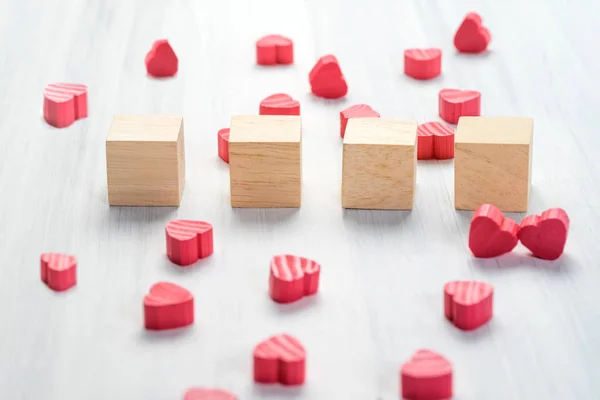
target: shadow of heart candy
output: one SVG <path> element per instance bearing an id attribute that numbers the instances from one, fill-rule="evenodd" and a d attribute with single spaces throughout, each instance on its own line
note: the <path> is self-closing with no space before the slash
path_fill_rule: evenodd
<path id="1" fill-rule="evenodd" d="M 77 260 L 75 256 L 58 253 L 42 253 L 40 259 L 40 264 L 41 280 L 51 289 L 55 291 L 64 291 L 69 289 L 75 285 L 77 281 Z"/>
<path id="2" fill-rule="evenodd" d="M 254 380 L 259 383 L 269 384 L 278 383 L 285 385 L 301 385 L 305 380 L 306 352 L 299 340 L 287 334 L 279 334 L 268 339 L 258 344 L 255 348 L 253 354 L 254 368 Z"/>
<path id="3" fill-rule="evenodd" d="M 447 283 L 444 287 L 444 310 L 446 318 L 450 321 L 458 328 L 462 330 L 473 330 L 478 328 L 491 320 L 493 313 L 493 286 L 485 282 L 471 281 L 455 281 Z"/>
<path id="4" fill-rule="evenodd" d="M 147 54 L 145 58 L 145 63 L 148 75 L 157 78 L 161 78 L 174 76 L 178 70 L 178 59 L 168 40 L 163 39 L 155 41 L 151 49 Z"/>
<path id="5" fill-rule="evenodd" d="M 76 120 L 84 118 L 88 116 L 87 98 L 87 86 L 81 84 L 59 83 L 54 83 L 46 86 L 44 90 L 44 101 L 43 112 L 44 118 L 48 124 L 58 128 L 68 127 Z"/>
<path id="6" fill-rule="evenodd" d="M 173 220 L 168 223 L 165 229 L 166 237 L 167 257 L 174 263 L 180 266 L 185 266 L 190 265 L 196 262 L 200 259 L 210 256 L 213 252 L 213 229 L 211 224 L 203 221 L 185 220 Z"/>
<path id="7" fill-rule="evenodd" d="M 300 103 L 287 94 L 279 93 L 278 94 L 274 94 L 267 97 L 260 102 L 259 111 L 259 115 L 300 115 Z"/>
<path id="8" fill-rule="evenodd" d="M 340 111 L 340 137 L 344 138 L 347 125 L 349 119 L 354 118 L 379 118 L 380 114 L 374 110 L 367 104 L 357 104 Z"/>
<path id="9" fill-rule="evenodd" d="M 476 13 L 471 12 L 466 16 L 456 32 L 454 38 L 454 44 L 457 50 L 464 53 L 480 53 L 486 50 L 491 39 L 491 35 L 488 29 L 483 26 L 481 17 Z"/>
<path id="10" fill-rule="evenodd" d="M 569 217 L 563 209 L 558 208 L 554 208 L 545 211 L 540 215 L 530 215 L 523 219 L 520 225 L 518 237 L 522 244 L 537 258 L 548 260 L 554 260 L 560 257 L 563 253 L 567 238 L 570 222 Z"/>
<path id="11" fill-rule="evenodd" d="M 236 396 L 230 392 L 218 389 L 198 388 L 191 388 L 187 390 L 184 396 L 184 400 L 237 400 Z"/>
<path id="12" fill-rule="evenodd" d="M 257 64 L 261 65 L 292 64 L 294 60 L 293 41 L 290 39 L 281 35 L 274 34 L 272 35 L 268 35 L 263 37 L 256 42 L 256 52 Z"/>
<path id="13" fill-rule="evenodd" d="M 502 212 L 495 206 L 488 204 L 484 204 L 477 209 L 472 217 L 469 234 L 469 247 L 475 257 L 482 258 L 489 258 L 496 257 L 509 252 L 515 248 L 518 242 L 519 225 L 511 219 L 505 218 Z"/>
<path id="14" fill-rule="evenodd" d="M 348 91 L 348 87 L 336 57 L 332 55 L 326 55 L 319 59 L 309 74 L 309 81 L 312 93 L 316 96 L 328 99 L 337 99 L 345 96 Z"/>
<path id="15" fill-rule="evenodd" d="M 178 285 L 167 282 L 160 282 L 153 285 L 143 301 L 144 308 L 145 324 L 146 329 L 153 330 L 161 330 L 178 328 L 192 324 L 194 320 L 194 299 L 192 294 L 186 289 Z"/>
<path id="16" fill-rule="evenodd" d="M 320 272 L 320 264 L 312 260 L 302 257 L 291 255 L 277 255 L 272 258 L 270 266 L 269 291 L 270 296 L 275 302 L 282 303 L 290 303 L 298 300 L 305 296 L 313 295 L 318 291 Z"/>
<path id="17" fill-rule="evenodd" d="M 430 350 L 423 349 L 416 352 L 411 359 L 402 365 L 400 374 L 402 398 L 410 400 L 437 400 L 448 399 L 452 397 L 453 390 L 452 386 L 452 365 L 446 358 Z"/>

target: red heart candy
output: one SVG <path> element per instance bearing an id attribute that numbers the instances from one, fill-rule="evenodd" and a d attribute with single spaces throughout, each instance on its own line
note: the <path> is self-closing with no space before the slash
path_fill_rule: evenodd
<path id="1" fill-rule="evenodd" d="M 205 258 L 209 256 L 213 253 L 213 230 L 211 224 L 203 221 L 183 220 L 173 220 L 166 225 L 166 236 L 167 256 L 172 262 L 181 266 L 186 266 L 194 263 L 199 259 Z"/>
<path id="2" fill-rule="evenodd" d="M 230 128 L 223 128 L 218 131 L 218 154 L 221 159 L 227 163 L 229 163 L 229 140 Z"/>
<path id="3" fill-rule="evenodd" d="M 453 393 L 452 376 L 453 372 L 451 363 L 444 357 L 430 350 L 418 350 L 401 368 L 401 391 L 403 399 L 414 400 L 439 400 L 451 398 Z"/>
<path id="4" fill-rule="evenodd" d="M 164 282 L 160 282 L 153 285 L 150 290 L 149 294 L 144 297 L 144 305 L 145 327 L 150 330 L 161 330 L 177 328 L 192 324 L 194 320 L 194 300 L 192 295 L 187 289 L 172 283 Z"/>
<path id="5" fill-rule="evenodd" d="M 471 12 L 464 19 L 454 36 L 454 45 L 459 52 L 468 53 L 479 53 L 485 51 L 491 39 L 491 35 L 488 29 L 482 26 L 482 19 L 477 13 Z"/>
<path id="6" fill-rule="evenodd" d="M 145 59 L 145 63 L 148 75 L 156 78 L 160 78 L 174 76 L 178 70 L 178 59 L 174 51 L 168 41 L 164 39 L 155 41 L 151 49 L 147 54 Z"/>
<path id="7" fill-rule="evenodd" d="M 417 151 L 417 158 L 420 160 L 439 159 L 437 160 L 452 159 L 454 156 L 454 130 L 450 127 L 439 122 L 428 122 L 418 126 L 417 132 L 418 136 Z"/>
<path id="8" fill-rule="evenodd" d="M 87 101 L 87 86 L 80 84 L 57 83 L 47 85 L 44 91 L 44 105 L 43 112 L 45 120 L 51 125 L 58 128 L 66 127 L 70 125 L 76 120 L 84 118 L 88 116 Z"/>
<path id="9" fill-rule="evenodd" d="M 472 217 L 469 234 L 469 247 L 475 256 L 481 258 L 490 258 L 499 256 L 512 251 L 518 242 L 519 225 L 511 219 L 505 218 L 502 212 L 495 206 L 488 204 L 484 204 L 477 209 Z"/>
<path id="10" fill-rule="evenodd" d="M 535 257 L 548 260 L 554 260 L 560 257 L 563 253 L 567 238 L 570 224 L 569 217 L 563 209 L 558 208 L 555 208 L 544 211 L 541 216 L 535 215 L 528 216 L 521 222 L 518 237 L 522 244 L 532 252 Z"/>
<path id="11" fill-rule="evenodd" d="M 233 394 L 229 392 L 222 390 L 218 389 L 196 388 L 191 388 L 187 390 L 184 396 L 184 400 L 237 400 L 237 397 Z"/>
<path id="12" fill-rule="evenodd" d="M 348 88 L 337 59 L 332 55 L 326 55 L 319 59 L 309 74 L 309 80 L 312 93 L 316 96 L 328 99 L 335 99 L 343 97 L 347 94 Z"/>
<path id="13" fill-rule="evenodd" d="M 267 97 L 260 102 L 259 113 L 261 115 L 300 115 L 300 103 L 287 94 L 279 93 L 278 94 L 274 94 Z"/>
<path id="14" fill-rule="evenodd" d="M 444 89 L 439 92 L 439 116 L 445 121 L 451 124 L 457 124 L 460 117 L 463 116 L 480 116 L 480 111 L 481 95 L 479 91 L 451 89 Z"/>
<path id="15" fill-rule="evenodd" d="M 370 117 L 379 118 L 380 114 L 374 110 L 368 105 L 364 104 L 358 104 L 349 107 L 345 109 L 340 112 L 340 137 L 344 138 L 347 125 L 349 118 L 366 118 Z"/>
<path id="16" fill-rule="evenodd" d="M 302 257 L 290 255 L 277 255 L 272 258 L 270 268 L 269 293 L 272 299 L 279 303 L 288 303 L 296 301 L 305 296 L 313 295 L 318 291 L 320 271 L 320 264 L 312 260 Z"/>
<path id="17" fill-rule="evenodd" d="M 286 37 L 279 35 L 267 35 L 260 39 L 256 43 L 256 54 L 257 64 L 262 65 L 288 64 L 292 64 L 294 60 L 293 41 Z"/>
<path id="18" fill-rule="evenodd" d="M 306 353 L 301 343 L 295 338 L 286 334 L 280 334 L 270 338 L 256 346 L 253 353 L 254 367 L 254 380 L 259 383 L 263 383 L 267 384 L 278 383 L 285 385 L 301 385 L 305 380 Z"/>
<path id="19" fill-rule="evenodd" d="M 409 49 L 404 51 L 404 71 L 406 75 L 415 79 L 424 80 L 435 78 L 441 74 L 441 65 L 442 53 L 440 49 L 436 48 L 429 48 L 427 49 Z"/>
<path id="20" fill-rule="evenodd" d="M 57 253 L 43 253 L 40 258 L 41 274 L 41 280 L 51 289 L 57 291 L 64 291 L 74 286 L 77 281 L 76 275 L 77 265 L 77 260 L 75 256 Z"/>
<path id="21" fill-rule="evenodd" d="M 483 282 L 471 281 L 455 281 L 447 283 L 444 287 L 444 304 L 445 316 L 449 320 L 458 328 L 464 330 L 473 330 L 478 328 L 489 321 L 492 317 L 493 313 L 493 287 L 489 284 Z"/>

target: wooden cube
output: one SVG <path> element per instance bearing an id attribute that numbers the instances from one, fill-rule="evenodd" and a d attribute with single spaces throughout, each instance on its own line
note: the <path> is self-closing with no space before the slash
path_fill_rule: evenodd
<path id="1" fill-rule="evenodd" d="M 296 208 L 301 206 L 301 116 L 260 115 L 251 116 L 234 116 L 231 121 L 229 141 L 229 159 L 231 202 L 231 207 L 260 208 Z"/>
<path id="2" fill-rule="evenodd" d="M 352 118 L 348 122 L 343 143 L 342 187 L 342 207 L 358 209 L 379 209 L 404 210 L 413 208 L 416 177 L 416 156 L 417 122 L 399 120 L 375 118 Z"/>
<path id="3" fill-rule="evenodd" d="M 527 212 L 530 189 L 533 129 L 533 120 L 529 118 L 491 117 L 461 117 L 458 124 L 455 139 L 455 208 L 462 210 L 475 210 L 482 204 L 488 203 L 494 205 L 504 212 Z"/>
<path id="4" fill-rule="evenodd" d="M 115 116 L 106 140 L 106 151 L 109 204 L 113 206 L 180 206 L 185 180 L 185 164 L 183 118 L 179 116 L 147 115 Z"/>

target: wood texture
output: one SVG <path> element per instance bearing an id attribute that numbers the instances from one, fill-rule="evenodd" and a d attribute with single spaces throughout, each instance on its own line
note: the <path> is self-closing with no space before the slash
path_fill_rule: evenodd
<path id="1" fill-rule="evenodd" d="M 598 119 L 600 58 L 592 39 L 600 37 L 600 2 L 555 0 L 402 0 L 231 0 L 209 1 L 173 0 L 8 0 L 0 2 L 0 193 L 0 299 L 3 305 L 0 329 L 0 400 L 178 400 L 190 386 L 219 387 L 245 400 L 398 400 L 399 366 L 420 348 L 431 348 L 453 363 L 455 400 L 597 400 L 600 389 L 600 317 L 598 287 L 600 280 L 600 177 Z M 483 92 L 482 114 L 533 117 L 535 122 L 530 214 L 559 206 L 568 212 L 572 223 L 564 255 L 555 263 L 533 259 L 520 244 L 513 254 L 491 260 L 474 260 L 466 247 L 471 213 L 454 210 L 453 160 L 419 162 L 413 212 L 344 210 L 340 206 L 342 146 L 339 111 L 353 104 L 367 103 L 387 118 L 437 120 L 437 93 L 444 87 L 474 88 Z M 303 104 L 303 195 L 301 209 L 232 209 L 229 203 L 229 167 L 217 155 L 216 130 L 228 126 L 233 114 L 256 114 L 260 99 L 277 92 L 287 92 Z M 104 142 L 113 117 L 124 114 L 184 115 L 187 175 L 181 207 L 108 207 Z M 252 351 L 257 342 L 284 331 L 301 340 L 307 351 L 307 380 L 303 389 L 265 388 L 252 385 Z M 471 335 L 460 332 L 443 317 L 443 285 L 450 280 L 482 280 L 495 285 L 494 319 Z M 159 281 L 173 282 L 190 290 L 196 298 L 195 324 L 181 333 L 145 333 L 142 302 L 150 286 Z M 268 268 L 272 255 L 281 253 L 300 254 L 322 264 L 319 294 L 288 306 L 278 306 L 268 297 Z M 215 254 L 188 269 L 173 266 L 166 257 L 164 227 L 177 217 L 204 220 L 214 224 Z M 89 117 L 63 130 L 50 127 L 41 119 L 42 91 L 48 82 L 83 82 L 89 87 Z M 312 97 L 306 77 L 318 56 L 331 52 L 338 56 L 349 86 L 347 99 L 329 103 Z M 40 281 L 39 255 L 44 252 L 63 252 L 78 256 L 78 285 L 65 293 L 52 292 Z M 471 9 L 479 12 L 493 35 L 489 53 L 479 56 L 457 55 L 452 44 L 454 30 Z M 441 46 L 444 55 L 442 76 L 419 83 L 403 75 L 403 48 Z M 255 63 L 255 40 L 273 31 L 295 39 L 295 65 L 259 68 Z M 144 55 L 157 38 L 168 38 L 180 58 L 179 75 L 167 81 L 146 77 Z M 519 222 L 525 214 L 508 214 Z"/>
<path id="2" fill-rule="evenodd" d="M 504 212 L 527 212 L 530 194 L 534 120 L 530 118 L 520 117 L 462 117 L 459 121 L 455 136 L 455 208 L 461 210 L 476 210 L 481 204 L 493 204 Z"/>
<path id="3" fill-rule="evenodd" d="M 417 122 L 379 118 L 351 118 L 348 122 L 343 142 L 342 177 L 342 207 L 357 209 L 408 210 L 413 208 L 416 178 L 416 158 Z"/>

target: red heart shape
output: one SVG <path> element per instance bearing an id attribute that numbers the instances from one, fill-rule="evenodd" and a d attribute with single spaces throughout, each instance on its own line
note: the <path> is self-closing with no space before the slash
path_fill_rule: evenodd
<path id="1" fill-rule="evenodd" d="M 44 90 L 44 107 L 43 112 L 45 120 L 51 125 L 58 128 L 66 127 L 70 125 L 76 120 L 84 118 L 88 116 L 87 101 L 87 86 L 80 84 L 58 83 L 54 83 L 46 86 Z"/>
<path id="2" fill-rule="evenodd" d="M 173 220 L 166 225 L 166 235 L 167 257 L 174 263 L 181 266 L 186 266 L 194 263 L 200 259 L 210 256 L 213 252 L 213 229 L 211 224 L 203 221 L 185 220 Z"/>
<path id="3" fill-rule="evenodd" d="M 267 97 L 260 102 L 259 113 L 261 115 L 300 115 L 300 103 L 287 94 L 279 93 L 278 94 L 274 94 Z"/>
<path id="4" fill-rule="evenodd" d="M 184 396 L 184 400 L 237 400 L 237 397 L 233 394 L 229 392 L 222 390 L 218 389 L 196 388 L 191 388 L 187 390 Z"/>
<path id="5" fill-rule="evenodd" d="M 292 64 L 294 60 L 293 41 L 290 39 L 281 35 L 267 35 L 260 39 L 256 43 L 256 54 L 257 64 L 262 65 L 288 64 Z"/>
<path id="6" fill-rule="evenodd" d="M 51 289 L 57 291 L 64 291 L 69 289 L 75 285 L 77 281 L 76 275 L 77 265 L 77 260 L 75 256 L 57 253 L 43 253 L 40 258 L 41 274 L 41 280 Z"/>
<path id="7" fill-rule="evenodd" d="M 303 345 L 295 338 L 286 334 L 279 334 L 268 339 L 258 344 L 255 348 L 253 353 L 254 367 L 254 380 L 259 383 L 263 383 L 267 384 L 278 383 L 285 385 L 299 385 L 305 382 L 305 375 L 306 355 Z"/>
<path id="8" fill-rule="evenodd" d="M 457 124 L 460 117 L 463 116 L 480 116 L 480 111 L 481 95 L 479 91 L 451 89 L 444 89 L 439 92 L 439 116 L 448 123 Z"/>
<path id="9" fill-rule="evenodd" d="M 192 324 L 194 320 L 194 299 L 191 293 L 187 289 L 172 283 L 164 282 L 160 282 L 153 285 L 150 290 L 149 294 L 145 296 L 143 302 L 144 306 L 145 324 L 146 329 L 153 330 L 161 330 L 177 328 Z"/>
<path id="10" fill-rule="evenodd" d="M 535 257 L 548 260 L 554 260 L 560 257 L 563 253 L 567 238 L 570 224 L 569 217 L 563 209 L 558 208 L 555 208 L 544 211 L 541 216 L 535 215 L 528 216 L 521 222 L 518 237 L 522 244 L 532 252 Z"/>
<path id="11" fill-rule="evenodd" d="M 426 49 L 409 49 L 404 51 L 404 71 L 406 75 L 419 80 L 425 80 L 434 78 L 440 75 L 441 71 L 441 67 L 442 53 L 440 49 L 436 48 L 430 48 Z"/>
<path id="12" fill-rule="evenodd" d="M 469 247 L 475 256 L 481 258 L 490 258 L 499 256 L 512 251 L 518 242 L 519 225 L 513 219 L 505 218 L 502 212 L 494 206 L 489 204 L 483 204 L 475 212 L 471 221 L 469 236 Z"/>
<path id="13" fill-rule="evenodd" d="M 454 139 L 455 137 L 454 130 L 448 126 L 439 122 L 428 122 L 418 126 L 417 132 L 418 136 L 417 151 L 417 158 L 420 160 L 439 159 L 437 160 L 452 159 L 454 156 Z"/>
<path id="14" fill-rule="evenodd" d="M 332 55 L 326 55 L 319 59 L 309 74 L 309 80 L 312 93 L 316 96 L 328 99 L 335 99 L 343 97 L 347 94 L 348 88 L 337 59 Z"/>
<path id="15" fill-rule="evenodd" d="M 145 59 L 145 63 L 148 75 L 157 78 L 161 78 L 173 76 L 178 72 L 178 59 L 174 51 L 168 41 L 163 39 L 155 41 L 151 49 L 147 54 Z"/>
<path id="16" fill-rule="evenodd" d="M 464 19 L 454 36 L 454 44 L 457 50 L 464 53 L 479 53 L 485 51 L 491 39 L 491 35 L 488 29 L 482 26 L 482 18 L 476 13 L 470 12 Z"/>
<path id="17" fill-rule="evenodd" d="M 278 303 L 288 303 L 296 301 L 305 296 L 313 295 L 318 291 L 320 271 L 320 264 L 312 260 L 302 257 L 290 255 L 277 255 L 272 258 L 270 268 L 269 291 L 271 298 Z"/>
<path id="18" fill-rule="evenodd" d="M 409 361 L 402 365 L 401 370 L 401 390 L 403 398 L 411 400 L 439 400 L 451 398 L 453 393 L 452 376 L 453 372 L 451 363 L 444 357 L 432 351 L 423 349 L 416 352 Z"/>
<path id="19" fill-rule="evenodd" d="M 340 137 L 344 138 L 347 125 L 349 118 L 367 118 L 371 117 L 375 118 L 379 118 L 380 114 L 374 110 L 368 105 L 364 104 L 359 104 L 348 107 L 340 112 Z"/>
<path id="20" fill-rule="evenodd" d="M 220 158 L 227 163 L 229 163 L 229 140 L 230 128 L 223 128 L 218 131 L 218 153 Z"/>
<path id="21" fill-rule="evenodd" d="M 447 283 L 444 287 L 444 304 L 445 316 L 449 320 L 458 328 L 464 330 L 473 330 L 478 328 L 491 320 L 493 313 L 493 287 L 489 284 L 483 282 L 471 281 L 454 281 Z"/>

